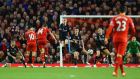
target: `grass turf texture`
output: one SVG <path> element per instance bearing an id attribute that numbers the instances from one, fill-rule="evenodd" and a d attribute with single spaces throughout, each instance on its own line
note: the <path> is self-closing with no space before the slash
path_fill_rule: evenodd
<path id="1" fill-rule="evenodd" d="M 119 73 L 119 77 L 117 78 L 112 76 L 112 74 L 113 68 L 0 68 L 0 79 L 140 79 L 140 68 L 125 68 L 125 70 L 127 73 L 128 74 L 124 77 L 122 77 Z"/>

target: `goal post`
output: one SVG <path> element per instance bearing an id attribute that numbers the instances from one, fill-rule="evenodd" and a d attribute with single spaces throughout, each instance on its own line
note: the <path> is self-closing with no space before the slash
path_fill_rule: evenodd
<path id="1" fill-rule="evenodd" d="M 85 18 L 86 19 L 91 18 L 95 19 L 93 18 L 108 18 L 108 19 L 113 17 L 117 15 L 60 15 L 60 24 L 61 24 L 63 19 L 66 18 L 74 18 L 72 19 L 79 18 Z M 60 51 L 59 49 L 60 55 L 60 67 L 63 67 L 63 59 L 62 46 L 63 45 L 59 44 L 60 46 Z M 140 15 L 128 15 L 129 17 L 134 18 L 139 18 L 140 20 Z"/>

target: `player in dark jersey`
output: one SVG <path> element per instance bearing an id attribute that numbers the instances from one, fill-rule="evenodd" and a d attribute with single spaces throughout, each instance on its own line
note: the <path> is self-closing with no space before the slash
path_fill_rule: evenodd
<path id="1" fill-rule="evenodd" d="M 67 19 L 63 19 L 62 24 L 60 24 L 59 29 L 60 34 L 59 32 L 60 36 L 60 39 L 61 41 L 65 41 L 67 38 L 70 32 L 69 27 L 67 24 Z"/>
<path id="2" fill-rule="evenodd" d="M 62 46 L 63 47 L 59 49 L 62 49 L 63 53 L 66 48 L 67 52 L 69 52 L 68 49 L 68 40 L 70 36 L 70 31 L 69 27 L 67 23 L 67 19 L 63 19 L 62 24 L 60 24 L 59 29 L 59 35 L 60 43 Z M 60 47 L 61 47 L 61 46 L 60 45 Z"/>
<path id="3" fill-rule="evenodd" d="M 10 47 L 8 48 L 7 49 L 7 53 L 6 62 L 5 66 L 7 66 L 12 63 L 21 62 L 16 60 L 21 60 L 21 59 L 18 48 L 15 43 L 15 41 L 11 41 Z"/>
<path id="4" fill-rule="evenodd" d="M 77 64 L 77 62 L 79 58 L 79 53 L 82 52 L 85 54 L 87 54 L 88 51 L 85 50 L 83 40 L 82 42 L 81 36 L 79 32 L 79 28 L 77 26 L 74 30 L 74 32 L 71 36 L 71 51 L 70 52 L 73 56 L 73 61 L 76 66 Z"/>
<path id="5" fill-rule="evenodd" d="M 94 63 L 94 67 L 96 67 L 95 63 L 96 65 L 96 60 L 99 60 L 101 52 L 103 52 L 103 54 L 107 54 L 108 56 L 110 66 L 111 64 L 111 59 L 110 52 L 107 47 L 109 46 L 105 45 L 104 41 L 105 37 L 105 33 L 104 35 L 102 28 L 98 28 L 96 38 L 95 36 L 96 46 L 96 57 Z"/>

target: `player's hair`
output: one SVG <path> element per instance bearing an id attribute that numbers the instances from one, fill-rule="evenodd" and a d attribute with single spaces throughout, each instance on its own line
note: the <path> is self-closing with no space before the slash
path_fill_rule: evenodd
<path id="1" fill-rule="evenodd" d="M 126 7 L 125 6 L 121 6 L 119 10 L 120 13 L 122 13 L 126 12 Z"/>
<path id="2" fill-rule="evenodd" d="M 32 26 L 28 26 L 28 29 L 35 28 Z"/>

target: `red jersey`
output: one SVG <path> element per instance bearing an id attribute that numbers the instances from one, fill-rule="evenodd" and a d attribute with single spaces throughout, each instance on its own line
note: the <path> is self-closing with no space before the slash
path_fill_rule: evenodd
<path id="1" fill-rule="evenodd" d="M 25 33 L 25 37 L 27 41 L 27 43 L 36 43 L 36 35 L 35 31 L 29 30 Z"/>
<path id="2" fill-rule="evenodd" d="M 108 38 L 112 31 L 113 29 L 113 42 L 127 42 L 128 38 L 128 33 L 130 28 L 131 34 L 132 35 L 136 34 L 135 33 L 135 28 L 133 22 L 131 18 L 125 15 L 117 15 L 119 16 L 115 16 L 114 19 L 113 17 L 110 23 L 109 27 L 106 32 L 106 38 Z"/>
<path id="3" fill-rule="evenodd" d="M 37 33 L 37 36 L 38 40 L 47 40 L 47 38 L 46 37 L 49 32 L 50 32 L 48 28 L 46 27 L 42 27 L 41 29 L 40 27 Z"/>

